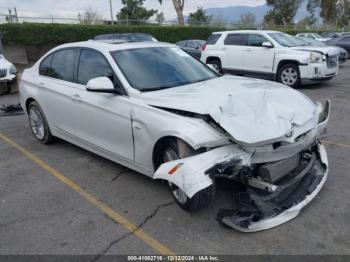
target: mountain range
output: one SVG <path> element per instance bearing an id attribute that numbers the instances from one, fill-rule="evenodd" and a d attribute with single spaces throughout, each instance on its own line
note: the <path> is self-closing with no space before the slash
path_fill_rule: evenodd
<path id="1" fill-rule="evenodd" d="M 230 6 L 218 8 L 208 8 L 204 10 L 206 14 L 212 16 L 215 20 L 215 17 L 219 17 L 223 21 L 228 24 L 238 22 L 241 15 L 249 12 L 255 14 L 257 23 L 260 24 L 263 22 L 264 17 L 270 9 L 266 4 L 262 5 L 253 7 L 249 6 Z M 295 17 L 295 21 L 299 21 L 309 15 L 309 12 L 307 11 L 306 4 L 303 4 L 299 9 Z"/>

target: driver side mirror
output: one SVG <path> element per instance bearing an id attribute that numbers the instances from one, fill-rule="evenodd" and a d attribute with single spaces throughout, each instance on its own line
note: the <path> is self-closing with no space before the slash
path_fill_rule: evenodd
<path id="1" fill-rule="evenodd" d="M 114 87 L 114 85 L 111 80 L 107 77 L 98 77 L 89 80 L 86 86 L 86 90 L 92 92 L 107 93 L 122 94 L 122 93 L 119 89 Z"/>
<path id="2" fill-rule="evenodd" d="M 271 42 L 263 42 L 262 45 L 262 47 L 271 48 L 273 48 L 273 46 Z"/>

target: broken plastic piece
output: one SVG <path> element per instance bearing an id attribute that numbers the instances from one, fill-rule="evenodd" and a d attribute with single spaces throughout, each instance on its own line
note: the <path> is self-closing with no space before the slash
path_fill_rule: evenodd
<path id="1" fill-rule="evenodd" d="M 0 108 L 0 116 L 11 116 L 20 115 L 24 114 L 24 112 L 20 104 L 12 104 L 11 105 L 7 105 L 6 107 L 4 104 L 2 108 Z"/>

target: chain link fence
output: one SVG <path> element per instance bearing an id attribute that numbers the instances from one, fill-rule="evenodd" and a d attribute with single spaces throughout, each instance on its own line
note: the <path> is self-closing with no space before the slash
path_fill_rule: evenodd
<path id="1" fill-rule="evenodd" d="M 296 24 L 290 25 L 246 25 L 238 23 L 233 22 L 227 23 L 213 19 L 211 22 L 201 23 L 191 23 L 191 25 L 206 26 L 220 27 L 228 29 L 257 29 L 278 30 L 276 31 L 285 30 L 308 30 L 337 31 L 341 32 L 350 30 L 349 28 L 337 28 L 333 26 L 321 25 L 316 25 L 311 27 L 307 27 Z M 51 23 L 74 24 L 106 25 L 111 24 L 111 21 L 106 19 L 91 19 L 93 20 L 75 18 L 59 17 L 47 16 L 49 17 L 19 16 L 13 14 L 11 15 L 4 13 L 0 13 L 0 24 L 7 23 Z M 132 25 L 148 25 L 146 24 L 154 25 L 167 26 L 178 25 L 177 19 L 163 21 L 161 22 L 151 19 L 149 20 L 117 20 L 113 21 L 113 24 Z"/>

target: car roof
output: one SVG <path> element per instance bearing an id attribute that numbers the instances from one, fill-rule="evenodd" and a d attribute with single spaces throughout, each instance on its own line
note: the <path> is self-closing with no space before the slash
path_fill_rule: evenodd
<path id="1" fill-rule="evenodd" d="M 121 50 L 138 48 L 159 47 L 176 47 L 178 46 L 172 44 L 160 42 L 128 42 L 108 43 L 95 40 L 88 40 L 90 41 L 77 42 L 64 44 L 56 47 L 54 50 L 65 48 L 74 47 L 82 47 L 98 49 L 98 50 L 108 52 Z"/>
<path id="2" fill-rule="evenodd" d="M 215 32 L 212 34 L 225 33 L 281 33 L 280 31 L 266 30 L 233 30 L 229 31 L 221 31 Z"/>

